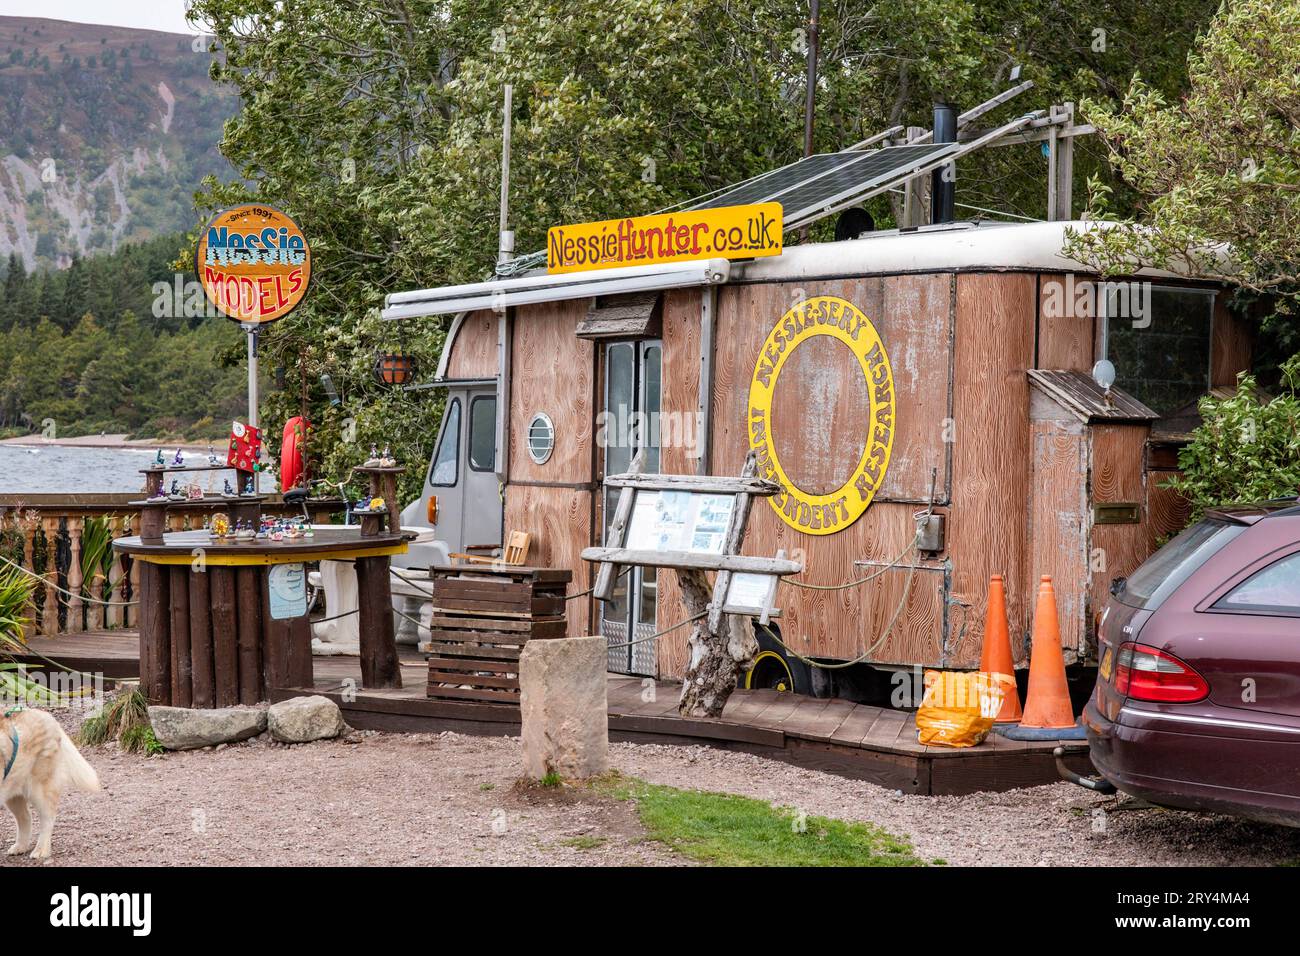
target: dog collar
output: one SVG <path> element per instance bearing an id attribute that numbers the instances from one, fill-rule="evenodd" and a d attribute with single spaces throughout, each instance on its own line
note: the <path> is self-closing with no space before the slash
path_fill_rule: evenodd
<path id="1" fill-rule="evenodd" d="M 12 751 L 5 765 L 2 778 L 6 780 L 16 760 L 20 745 L 19 735 L 15 726 L 10 731 L 10 735 L 12 747 Z M 5 711 L 3 716 L 7 719 L 18 713 L 23 712 L 26 708 L 21 705 L 17 705 Z"/>
<path id="2" fill-rule="evenodd" d="M 20 744 L 19 735 L 15 727 L 10 732 L 12 747 L 12 751 L 4 767 L 3 780 L 7 778 L 16 760 L 18 753 Z"/>

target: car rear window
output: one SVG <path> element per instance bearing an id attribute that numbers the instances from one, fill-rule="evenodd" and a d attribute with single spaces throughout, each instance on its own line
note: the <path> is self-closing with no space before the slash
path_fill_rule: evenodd
<path id="1" fill-rule="evenodd" d="M 1131 607 L 1154 610 L 1192 574 L 1223 547 L 1245 530 L 1245 526 L 1215 518 L 1207 518 L 1186 529 L 1161 548 L 1128 577 L 1117 597 L 1120 602 Z"/>

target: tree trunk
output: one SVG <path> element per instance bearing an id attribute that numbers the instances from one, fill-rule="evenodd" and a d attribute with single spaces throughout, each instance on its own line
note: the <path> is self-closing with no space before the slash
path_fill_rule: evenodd
<path id="1" fill-rule="evenodd" d="M 720 717 L 741 673 L 751 665 L 759 649 L 749 617 L 726 614 L 722 617 L 722 625 L 717 632 L 710 630 L 707 615 L 696 622 L 688 643 L 690 655 L 678 708 L 682 717 Z M 692 617 L 707 610 L 712 594 L 706 575 L 700 570 L 679 570 L 678 579 L 684 601 Z"/>

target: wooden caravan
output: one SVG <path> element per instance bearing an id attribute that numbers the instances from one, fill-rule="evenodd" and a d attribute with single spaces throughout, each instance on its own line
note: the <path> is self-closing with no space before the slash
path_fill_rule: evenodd
<path id="1" fill-rule="evenodd" d="M 792 247 L 767 259 L 614 270 L 519 279 L 488 308 L 485 297 L 465 286 L 440 370 L 444 383 L 496 381 L 500 500 L 464 501 L 463 508 L 502 508 L 501 526 L 531 534 L 530 564 L 572 570 L 574 591 L 591 587 L 592 569 L 578 555 L 602 542 L 613 498 L 601 489 L 602 476 L 625 471 L 636 449 L 646 448 L 648 472 L 735 475 L 753 447 L 763 475 L 781 482 L 784 492 L 755 506 L 743 552 L 759 556 L 783 552 L 807 567 L 778 588 L 779 637 L 801 655 L 877 667 L 977 665 L 990 575 L 1003 574 L 1016 660 L 1025 663 L 1036 577 L 1054 575 L 1067 663 L 1094 664 L 1094 625 L 1112 579 L 1127 574 L 1183 521 L 1177 496 L 1162 486 L 1176 466 L 1176 446 L 1161 438 L 1161 419 L 1214 387 L 1230 387 L 1250 362 L 1250 342 L 1216 286 L 1153 273 L 1106 285 L 1063 255 L 1067 228 L 1088 229 L 1087 223 L 955 223 Z M 688 616 L 671 576 L 637 568 L 621 579 L 615 602 L 571 601 L 569 633 L 608 635 L 611 671 L 666 677 L 682 675 L 687 628 L 634 644 Z M 768 640 L 763 658 L 798 689 L 852 695 L 871 675 L 848 670 L 817 687 Z M 422 311 L 409 295 L 389 297 L 390 318 L 446 312 L 442 306 Z M 1106 357 L 1118 376 L 1108 391 L 1093 381 L 1094 364 Z M 918 536 L 917 515 L 931 509 L 935 517 Z"/>

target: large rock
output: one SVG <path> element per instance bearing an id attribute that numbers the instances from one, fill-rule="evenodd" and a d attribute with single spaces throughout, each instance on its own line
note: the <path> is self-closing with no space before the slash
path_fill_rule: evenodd
<path id="1" fill-rule="evenodd" d="M 151 706 L 147 710 L 157 741 L 167 750 L 181 750 L 194 749 L 248 739 L 261 733 L 267 728 L 267 712 L 263 708 L 238 707 L 211 709 L 194 709 L 164 706 Z"/>
<path id="2" fill-rule="evenodd" d="M 531 640 L 525 644 L 520 661 L 522 725 L 521 739 L 526 775 L 537 780 L 552 772 L 565 779 L 580 779 L 603 773 L 608 767 L 608 724 L 606 675 L 607 641 L 601 636 Z"/>
<path id="3" fill-rule="evenodd" d="M 331 699 L 318 695 L 304 697 L 296 697 L 270 706 L 267 717 L 267 728 L 275 740 L 286 743 L 300 743 L 340 736 L 346 728 L 340 708 Z"/>

